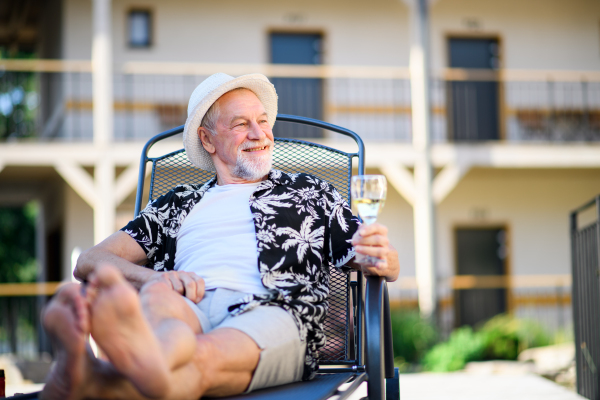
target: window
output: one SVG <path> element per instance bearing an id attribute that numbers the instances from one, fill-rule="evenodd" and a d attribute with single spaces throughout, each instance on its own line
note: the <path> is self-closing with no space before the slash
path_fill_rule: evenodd
<path id="1" fill-rule="evenodd" d="M 131 10 L 128 15 L 128 41 L 130 47 L 141 48 L 150 47 L 151 43 L 151 12 L 148 10 Z"/>

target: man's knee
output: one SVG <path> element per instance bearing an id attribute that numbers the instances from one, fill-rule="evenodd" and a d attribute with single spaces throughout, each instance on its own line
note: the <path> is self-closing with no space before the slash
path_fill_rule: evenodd
<path id="1" fill-rule="evenodd" d="M 144 284 L 140 290 L 140 296 L 148 295 L 152 296 L 153 295 L 158 295 L 173 291 L 172 287 L 169 283 L 164 281 L 154 280 Z"/>
<path id="2" fill-rule="evenodd" d="M 164 282 L 157 281 L 145 284 L 140 291 L 140 297 L 142 308 L 147 316 L 148 317 L 157 314 L 164 314 L 168 310 L 172 310 L 171 304 L 172 300 L 170 300 L 173 295 L 178 295 L 169 285 Z"/>
<path id="3" fill-rule="evenodd" d="M 161 324 L 164 320 L 175 319 L 183 321 L 196 334 L 201 332 L 201 326 L 197 316 L 187 304 L 183 296 L 173 290 L 169 284 L 161 281 L 149 283 L 143 286 L 140 292 L 140 297 L 142 308 L 147 319 L 155 327 Z"/>

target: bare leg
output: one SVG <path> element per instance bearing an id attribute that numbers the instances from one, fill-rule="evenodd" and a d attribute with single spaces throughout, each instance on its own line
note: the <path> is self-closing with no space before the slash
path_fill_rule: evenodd
<path id="1" fill-rule="evenodd" d="M 43 399 L 79 399 L 85 394 L 82 392 L 83 384 L 90 369 L 89 357 L 87 353 L 86 337 L 89 332 L 89 315 L 85 301 L 79 292 L 81 287 L 75 283 L 64 287 L 59 291 L 43 312 L 42 323 L 52 342 L 56 352 L 56 363 L 49 376 L 42 395 Z"/>
<path id="2" fill-rule="evenodd" d="M 141 310 L 160 346 L 164 361 L 169 367 L 169 390 L 163 397 L 170 399 L 197 399 L 203 395 L 222 396 L 241 393 L 248 387 L 259 359 L 260 349 L 250 337 L 236 329 L 219 329 L 203 335 L 197 318 L 182 296 L 163 283 L 155 283 L 144 286 L 140 292 Z M 101 269 L 103 281 L 111 283 L 105 285 L 115 290 L 125 285 L 129 295 L 115 300 L 119 295 L 112 294 L 106 300 L 115 308 L 124 307 L 129 301 L 130 288 L 116 269 L 110 267 Z M 96 313 L 104 312 L 102 308 L 95 307 L 105 289 L 99 289 L 96 300 L 92 300 L 92 332 L 100 347 L 103 348 L 102 340 L 97 335 L 94 327 Z M 128 344 L 124 343 L 121 352 L 134 352 L 137 347 L 135 343 Z M 132 341 L 141 342 L 141 335 L 136 331 Z M 118 370 L 131 379 L 132 375 L 130 371 Z M 135 308 L 139 311 L 139 300 L 135 300 Z M 105 350 L 113 363 L 113 357 Z M 145 345 L 141 351 L 147 352 Z M 110 335 L 107 340 L 113 340 Z M 147 376 L 144 372 L 143 378 Z"/>
<path id="3" fill-rule="evenodd" d="M 75 400 L 87 398 L 119 399 L 126 400 L 143 400 L 148 398 L 139 393 L 133 385 L 110 364 L 95 358 L 87 342 L 87 337 L 90 327 L 89 315 L 85 298 L 81 294 L 81 286 L 77 284 L 69 284 L 60 289 L 43 312 L 42 322 L 53 343 L 56 355 L 54 367 L 49 375 L 41 396 L 42 400 Z M 167 399 L 198 399 L 202 381 L 200 372 L 194 363 L 189 363 L 173 372 L 174 390 L 163 398 Z"/>
<path id="4" fill-rule="evenodd" d="M 218 397 L 239 394 L 246 390 L 250 383 L 260 357 L 260 349 L 257 345 L 249 336 L 242 332 L 231 328 L 223 328 L 212 331 L 207 334 L 198 336 L 198 349 L 194 358 L 194 364 L 203 376 L 203 382 L 202 395 Z"/>
<path id="5" fill-rule="evenodd" d="M 250 337 L 236 329 L 217 329 L 207 334 L 203 334 L 197 317 L 182 296 L 166 284 L 157 282 L 143 287 L 140 293 L 143 311 L 160 341 L 164 352 L 171 355 L 172 389 L 168 398 L 198 398 L 202 395 L 223 396 L 242 393 L 249 385 L 260 356 L 260 349 Z M 180 341 L 191 339 L 195 343 L 179 346 L 173 335 L 178 330 Z M 191 330 L 196 336 L 188 337 L 183 333 Z M 184 349 L 189 352 L 185 354 L 177 353 Z M 174 383 L 179 381 L 185 384 Z"/>
<path id="6" fill-rule="evenodd" d="M 172 289 L 170 285 L 162 282 L 153 282 L 142 287 L 140 294 L 143 313 L 150 324 L 160 343 L 166 360 L 172 371 L 184 365 L 191 360 L 197 345 L 195 336 L 202 333 L 201 326 L 196 315 L 181 295 Z"/>
<path id="7" fill-rule="evenodd" d="M 111 365 L 96 359 L 86 351 L 86 334 L 90 329 L 89 318 L 77 285 L 70 285 L 57 294 L 44 314 L 44 325 L 57 345 L 57 363 L 44 390 L 43 399 L 72 399 L 95 398 L 118 399 L 144 399 L 151 397 L 173 400 L 198 399 L 203 395 L 222 396 L 241 393 L 248 387 L 259 359 L 260 350 L 253 340 L 245 334 L 234 329 L 218 329 L 207 334 L 192 335 L 193 345 L 185 361 L 172 362 L 176 357 L 164 362 L 169 350 L 162 347 L 171 332 L 167 328 L 171 322 L 177 331 L 189 317 L 189 306 L 181 307 L 182 297 L 170 289 L 167 294 L 159 284 L 142 292 L 143 313 L 148 315 L 152 323 L 136 328 L 132 341 L 129 337 L 132 322 L 138 324 L 143 318 L 136 291 L 126 284 L 117 269 L 107 268 L 94 283 L 96 290 L 89 290 L 92 317 L 92 328 L 98 343 L 112 360 L 122 361 L 123 356 L 147 374 L 148 365 L 149 345 L 139 346 L 141 339 L 147 337 L 149 324 L 155 333 L 153 347 L 158 342 L 159 350 L 150 352 L 158 365 L 170 365 L 166 374 L 168 383 L 164 389 L 164 393 L 143 395 L 135 388 L 142 386 L 145 382 L 134 381 L 136 371 L 125 370 L 126 361 L 122 363 L 120 373 Z M 199 322 L 187 321 L 194 327 L 188 327 L 188 333 L 199 330 Z M 171 335 L 171 345 L 179 341 Z M 96 332 L 95 324 L 99 324 L 100 332 Z M 108 321 L 109 316 L 115 317 L 115 321 Z M 182 354 L 178 349 L 174 354 Z M 184 338 L 183 343 L 190 342 Z M 142 378 L 149 380 L 147 375 Z"/>
<path id="8" fill-rule="evenodd" d="M 98 345 L 107 356 L 109 360 L 116 370 L 128 378 L 141 393 L 149 397 L 161 397 L 168 393 L 168 381 L 170 369 L 163 354 L 160 344 L 143 314 L 137 292 L 123 277 L 119 270 L 111 266 L 105 266 L 98 269 L 90 281 L 91 332 Z"/>

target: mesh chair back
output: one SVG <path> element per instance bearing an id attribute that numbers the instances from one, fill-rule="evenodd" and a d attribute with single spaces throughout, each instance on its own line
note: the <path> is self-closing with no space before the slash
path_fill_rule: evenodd
<path id="1" fill-rule="evenodd" d="M 273 168 L 290 173 L 308 173 L 329 182 L 350 202 L 350 182 L 352 171 L 352 158 L 360 155 L 356 153 L 346 153 L 326 146 L 294 139 L 276 138 L 273 157 Z M 355 329 L 349 329 L 352 321 L 351 303 L 349 285 L 349 276 L 330 266 L 330 283 L 329 312 L 324 326 L 327 342 L 320 354 L 321 364 L 350 364 L 355 363 L 354 335 Z M 194 166 L 188 159 L 183 149 L 159 157 L 142 159 L 144 165 L 146 161 L 152 161 L 152 171 L 149 190 L 149 202 L 166 193 L 179 184 L 203 184 L 213 177 L 215 173 L 202 170 Z M 142 190 L 138 187 L 138 197 L 141 197 Z M 142 199 L 138 198 L 138 204 Z"/>
<path id="2" fill-rule="evenodd" d="M 325 180 L 332 184 L 350 203 L 350 180 L 352 168 L 352 154 L 347 153 L 321 145 L 293 139 L 276 138 L 273 156 L 273 168 L 290 173 L 304 172 Z M 149 202 L 165 194 L 179 184 L 203 184 L 214 176 L 214 172 L 205 171 L 194 166 L 188 159 L 184 148 L 169 154 L 152 159 L 153 165 L 150 187 Z"/>

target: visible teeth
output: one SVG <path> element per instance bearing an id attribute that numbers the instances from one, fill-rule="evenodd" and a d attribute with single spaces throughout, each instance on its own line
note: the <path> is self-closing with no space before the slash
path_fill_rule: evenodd
<path id="1" fill-rule="evenodd" d="M 244 151 L 250 152 L 263 150 L 267 147 L 265 146 L 258 148 L 245 149 Z"/>

